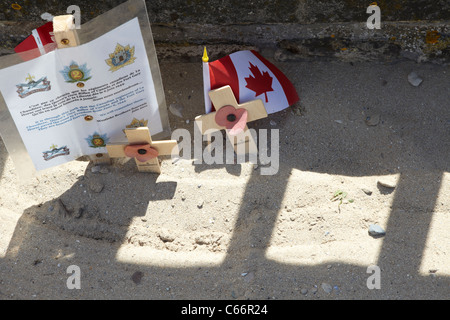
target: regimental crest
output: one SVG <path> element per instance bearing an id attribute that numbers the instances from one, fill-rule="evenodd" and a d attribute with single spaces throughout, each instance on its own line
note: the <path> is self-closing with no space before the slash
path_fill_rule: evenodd
<path id="1" fill-rule="evenodd" d="M 16 84 L 17 89 L 17 93 L 18 93 L 20 98 L 24 98 L 32 94 L 39 92 L 47 91 L 51 90 L 50 80 L 48 82 L 47 77 L 43 77 L 36 81 L 34 79 L 35 77 L 28 74 L 28 76 L 25 80 L 28 82 L 26 83 L 21 83 L 17 85 Z"/>
<path id="2" fill-rule="evenodd" d="M 119 44 L 117 44 L 117 45 L 114 52 L 110 54 L 109 55 L 109 59 L 105 60 L 109 67 L 111 68 L 108 70 L 113 72 L 116 71 L 124 66 L 132 64 L 136 59 L 136 57 L 134 57 L 135 51 L 135 47 L 130 48 L 130 44 L 125 47 Z"/>
<path id="3" fill-rule="evenodd" d="M 43 152 L 43 157 L 45 161 L 48 161 L 55 158 L 59 156 L 63 156 L 71 154 L 70 153 L 70 149 L 66 146 L 58 148 L 58 146 L 54 145 L 53 144 L 50 148 L 50 150 L 46 151 Z"/>
<path id="4" fill-rule="evenodd" d="M 135 118 L 134 118 L 130 124 L 131 125 L 127 125 L 126 128 L 131 128 L 146 127 L 148 124 L 148 120 L 143 119 L 139 120 Z"/>
<path id="5" fill-rule="evenodd" d="M 69 83 L 82 82 L 84 82 L 90 79 L 91 79 L 91 77 L 90 73 L 91 69 L 88 69 L 86 64 L 81 65 L 81 66 L 74 61 L 72 61 L 70 65 L 71 66 L 67 66 L 61 71 L 60 72 L 63 76 L 65 81 Z"/>
<path id="6" fill-rule="evenodd" d="M 94 148 L 99 148 L 106 147 L 107 142 L 108 144 L 109 139 L 106 134 L 102 135 L 98 134 L 100 133 L 95 132 L 93 135 L 87 136 L 89 137 L 84 139 L 89 143 L 89 147 Z"/>

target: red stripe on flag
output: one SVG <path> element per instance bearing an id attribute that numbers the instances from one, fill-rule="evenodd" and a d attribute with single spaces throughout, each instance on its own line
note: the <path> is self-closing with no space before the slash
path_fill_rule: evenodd
<path id="1" fill-rule="evenodd" d="M 218 60 L 209 63 L 210 81 L 211 86 L 211 90 L 218 89 L 229 84 L 239 104 L 239 84 L 238 75 L 230 56 L 226 56 Z M 213 112 L 215 109 L 213 104 L 213 106 Z"/>
<path id="2" fill-rule="evenodd" d="M 41 41 L 44 46 L 48 44 L 53 42 L 51 38 L 50 32 L 53 32 L 53 23 L 51 22 L 48 23 L 36 29 L 41 39 Z"/>
<path id="3" fill-rule="evenodd" d="M 280 83 L 283 89 L 287 99 L 290 106 L 299 101 L 299 98 L 295 88 L 287 77 L 276 67 L 257 52 L 253 50 L 251 50 L 251 51 L 257 58 L 263 62 L 276 77 Z"/>

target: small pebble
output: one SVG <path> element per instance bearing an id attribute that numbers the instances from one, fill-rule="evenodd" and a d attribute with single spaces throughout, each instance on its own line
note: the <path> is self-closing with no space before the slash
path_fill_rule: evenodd
<path id="1" fill-rule="evenodd" d="M 304 296 L 305 295 L 308 293 L 308 290 L 306 289 L 302 289 L 301 292 Z"/>
<path id="2" fill-rule="evenodd" d="M 93 173 L 97 173 L 100 172 L 101 167 L 99 166 L 94 166 L 91 168 L 91 172 Z"/>
<path id="3" fill-rule="evenodd" d="M 85 206 L 83 205 L 77 205 L 73 212 L 73 217 L 77 219 L 81 218 L 81 217 L 83 214 L 85 210 Z"/>
<path id="4" fill-rule="evenodd" d="M 175 239 L 175 237 L 166 232 L 160 232 L 158 235 L 161 240 L 161 241 L 166 242 L 173 242 Z"/>
<path id="5" fill-rule="evenodd" d="M 104 186 L 102 183 L 95 181 L 91 181 L 89 184 L 89 188 L 92 192 L 96 193 L 100 193 L 103 190 Z"/>
<path id="6" fill-rule="evenodd" d="M 143 273 L 139 271 L 136 271 L 132 276 L 131 278 L 134 283 L 136 284 L 140 284 L 143 276 Z"/>
<path id="7" fill-rule="evenodd" d="M 384 229 L 378 225 L 376 224 L 371 224 L 369 227 L 369 231 L 368 229 L 369 235 L 370 235 L 374 237 L 380 237 L 385 235 L 386 233 Z"/>
<path id="8" fill-rule="evenodd" d="M 330 293 L 331 293 L 333 289 L 331 285 L 327 283 L 322 283 L 322 285 L 321 286 L 324 291 L 329 294 Z"/>
<path id="9" fill-rule="evenodd" d="M 244 277 L 244 281 L 248 283 L 249 282 L 250 282 L 255 278 L 255 274 L 252 272 L 248 272 L 250 273 L 246 273 L 246 275 Z"/>
<path id="10" fill-rule="evenodd" d="M 184 108 L 181 104 L 174 103 L 176 104 L 170 104 L 169 109 L 170 112 L 174 115 L 180 118 L 183 118 L 182 112 Z"/>
<path id="11" fill-rule="evenodd" d="M 370 189 L 366 188 L 363 188 L 361 189 L 365 194 L 370 195 L 372 194 L 372 191 Z"/>
<path id="12" fill-rule="evenodd" d="M 422 83 L 423 79 L 419 77 L 419 75 L 415 72 L 411 72 L 408 76 L 408 80 L 410 84 L 416 87 L 420 85 Z"/>
<path id="13" fill-rule="evenodd" d="M 388 188 L 395 188 L 396 186 L 396 182 L 394 180 L 386 179 L 381 179 L 377 180 L 377 183 L 382 186 Z"/>
<path id="14" fill-rule="evenodd" d="M 365 121 L 368 126 L 375 126 L 379 124 L 380 120 L 380 115 L 376 114 L 375 115 L 367 116 L 367 117 Z"/>

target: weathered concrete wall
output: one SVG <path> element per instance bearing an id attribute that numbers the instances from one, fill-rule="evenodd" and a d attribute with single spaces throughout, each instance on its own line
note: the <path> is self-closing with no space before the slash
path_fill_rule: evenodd
<path id="1" fill-rule="evenodd" d="M 217 55 L 226 54 L 227 48 L 254 47 L 273 54 L 273 58 L 282 60 L 317 58 L 334 58 L 352 60 L 359 60 L 408 58 L 418 61 L 433 61 L 446 63 L 450 62 L 450 34 L 449 30 L 450 14 L 450 2 L 446 0 L 389 0 L 376 1 L 381 10 L 382 28 L 378 30 L 368 30 L 365 23 L 369 15 L 365 11 L 372 2 L 357 0 L 276 0 L 223 1 L 215 0 L 147 0 L 146 2 L 158 52 L 165 57 L 181 56 L 198 58 L 200 48 L 204 45 L 215 46 L 217 50 L 213 50 Z M 10 53 L 14 47 L 28 35 L 32 29 L 42 24 L 41 13 L 48 12 L 54 15 L 65 14 L 68 6 L 74 4 L 80 6 L 82 22 L 89 20 L 125 1 L 121 0 L 106 1 L 68 0 L 24 0 L 10 1 L 0 0 L 0 54 Z"/>
<path id="2" fill-rule="evenodd" d="M 152 23 L 172 23 L 225 24 L 248 23 L 256 24 L 277 23 L 294 23 L 305 24 L 366 21 L 367 17 L 365 10 L 372 1 L 356 0 L 251 0 L 247 1 L 237 0 L 147 0 L 146 2 Z M 19 21 L 39 21 L 42 12 L 48 12 L 54 15 L 64 13 L 68 5 L 78 5 L 84 13 L 82 17 L 85 21 L 94 17 L 125 1 L 121 0 L 99 1 L 80 0 L 0 0 L 1 9 L 0 20 Z M 450 15 L 450 4 L 448 0 L 380 0 L 376 2 L 381 9 L 384 21 L 425 21 L 448 20 Z M 13 4 L 20 4 L 20 9 L 14 8 Z"/>

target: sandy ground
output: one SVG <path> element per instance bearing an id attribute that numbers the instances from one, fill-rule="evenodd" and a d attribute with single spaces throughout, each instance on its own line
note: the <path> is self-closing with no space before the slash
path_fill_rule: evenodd
<path id="1" fill-rule="evenodd" d="M 450 299 L 450 293 L 450 123 L 449 94 L 450 72 L 448 67 L 408 62 L 391 63 L 299 62 L 277 64 L 295 84 L 301 98 L 301 105 L 249 124 L 254 129 L 279 129 L 280 139 L 279 172 L 271 176 L 261 175 L 261 167 L 249 163 L 222 165 L 193 164 L 192 160 L 163 160 L 161 176 L 138 173 L 133 161 L 105 167 L 102 172 L 93 172 L 91 162 L 75 161 L 53 169 L 30 181 L 20 181 L 4 146 L 0 142 L 0 299 L 296 299 Z M 193 132 L 193 118 L 203 111 L 201 63 L 177 63 L 160 61 L 161 69 L 168 104 L 182 104 L 183 119 L 170 114 L 172 129 L 185 128 Z M 77 265 L 81 272 L 81 289 L 67 289 L 67 267 Z M 380 290 L 367 288 L 368 267 L 373 265 L 380 267 Z M 424 78 L 421 86 L 413 87 L 406 78 L 412 70 Z M 372 237 L 368 232 L 370 224 L 377 224 L 387 232 L 384 237 Z M 331 200 L 336 191 L 346 192 L 343 202 Z M 380 186 L 383 179 L 392 179 L 393 187 Z"/>

